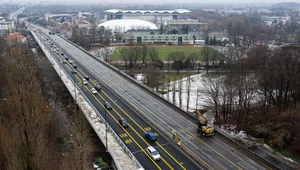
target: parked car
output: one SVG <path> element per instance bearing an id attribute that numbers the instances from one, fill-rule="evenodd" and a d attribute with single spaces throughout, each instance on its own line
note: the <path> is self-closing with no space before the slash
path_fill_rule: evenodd
<path id="1" fill-rule="evenodd" d="M 93 94 L 97 94 L 97 90 L 94 88 L 92 88 L 90 89 Z"/>
<path id="2" fill-rule="evenodd" d="M 161 159 L 161 157 L 159 153 L 154 147 L 150 146 L 146 148 L 146 151 L 149 155 L 154 161 L 157 161 Z"/>
<path id="3" fill-rule="evenodd" d="M 84 75 L 84 78 L 87 80 L 89 80 L 89 76 L 88 75 Z"/>
<path id="4" fill-rule="evenodd" d="M 111 110 L 112 110 L 112 107 L 110 103 L 109 102 L 105 102 L 104 106 L 105 106 L 106 109 Z"/>
<path id="5" fill-rule="evenodd" d="M 88 83 L 86 79 L 82 79 L 83 84 L 85 85 L 89 84 Z"/>
<path id="6" fill-rule="evenodd" d="M 102 89 L 100 84 L 96 84 L 95 87 L 95 88 L 97 91 L 101 91 Z"/>
<path id="7" fill-rule="evenodd" d="M 119 123 L 125 128 L 129 127 L 128 126 L 128 123 L 122 116 L 119 120 Z"/>
<path id="8" fill-rule="evenodd" d="M 145 132 L 145 137 L 148 141 L 153 142 L 157 140 L 157 138 L 154 133 L 149 131 L 150 132 Z"/>

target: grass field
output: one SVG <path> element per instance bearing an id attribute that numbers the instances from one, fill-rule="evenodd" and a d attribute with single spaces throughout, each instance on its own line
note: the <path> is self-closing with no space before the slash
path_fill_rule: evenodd
<path id="1" fill-rule="evenodd" d="M 159 47 L 154 47 L 158 52 L 159 56 L 162 61 L 167 61 L 167 57 L 169 53 L 177 51 L 184 52 L 186 56 L 189 56 L 190 53 L 196 52 L 200 52 L 201 47 L 185 46 L 160 46 L 162 47 L 157 46 Z M 116 47 L 114 51 L 113 52 L 112 57 L 112 61 L 121 61 L 123 60 L 119 54 L 118 51 L 119 51 L 123 48 L 127 48 L 125 47 Z M 130 48 L 129 46 L 128 48 Z"/>

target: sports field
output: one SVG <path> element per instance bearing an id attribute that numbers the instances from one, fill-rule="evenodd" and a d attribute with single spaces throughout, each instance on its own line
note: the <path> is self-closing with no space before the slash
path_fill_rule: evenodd
<path id="1" fill-rule="evenodd" d="M 149 48 L 156 48 L 156 49 L 158 52 L 159 56 L 162 61 L 167 61 L 167 57 L 169 53 L 177 51 L 186 53 L 185 54 L 187 58 L 188 57 L 190 53 L 196 52 L 200 53 L 200 51 L 201 47 L 197 46 L 193 47 L 194 46 L 162 46 L 150 47 L 149 45 Z M 112 57 L 112 61 L 121 61 L 123 60 L 120 55 L 119 52 L 122 48 L 131 48 L 129 47 L 116 47 L 113 52 Z"/>

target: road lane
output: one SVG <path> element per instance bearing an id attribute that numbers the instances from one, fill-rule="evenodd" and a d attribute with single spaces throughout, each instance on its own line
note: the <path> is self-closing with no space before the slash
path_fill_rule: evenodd
<path id="1" fill-rule="evenodd" d="M 200 162 L 206 162 L 207 165 L 216 169 L 265 169 L 260 164 L 252 160 L 239 151 L 231 152 L 236 149 L 228 145 L 223 140 L 218 140 L 218 144 L 212 140 L 208 140 L 198 137 L 196 131 L 197 127 L 193 122 L 157 100 L 157 99 L 142 90 L 138 87 L 130 83 L 126 80 L 101 64 L 94 59 L 88 56 L 83 52 L 79 51 L 69 44 L 60 38 L 56 37 L 57 42 L 65 49 L 68 49 L 68 53 L 75 57 L 75 58 L 93 73 L 101 83 L 111 87 L 109 89 L 114 89 L 115 93 L 131 104 L 134 109 L 139 111 L 139 115 L 151 121 L 151 124 L 155 124 L 155 126 L 166 133 L 169 133 L 171 129 L 176 130 L 185 146 Z M 213 137 L 218 139 L 218 136 Z"/>
<path id="2" fill-rule="evenodd" d="M 87 73 L 80 67 L 76 69 L 78 73 L 73 77 L 76 77 L 76 83 L 80 85 L 81 90 L 85 93 L 89 94 L 91 95 L 87 95 L 92 103 L 97 102 L 101 104 L 105 101 L 112 100 L 109 95 L 105 94 L 106 98 L 103 98 L 102 94 L 104 93 L 101 92 L 96 95 L 94 95 L 90 92 L 90 88 L 94 86 L 95 85 L 93 76 L 88 73 Z M 154 145 L 160 153 L 161 154 L 164 161 L 163 162 L 168 166 L 164 167 L 161 162 L 163 161 L 160 161 L 158 163 L 160 168 L 165 169 L 186 169 L 181 165 L 185 163 L 188 165 L 192 168 L 199 167 L 194 164 L 190 161 L 187 162 L 183 160 L 179 162 L 172 157 L 170 153 L 166 153 L 167 148 L 166 150 L 164 147 L 170 148 L 174 148 L 171 150 L 174 150 L 176 155 L 176 150 L 168 141 L 163 138 L 159 138 L 159 141 L 163 143 L 160 146 L 156 145 Z M 150 126 L 145 123 L 143 124 L 146 124 L 141 126 L 141 125 L 136 123 L 131 123 L 134 125 L 139 126 L 139 128 L 130 128 L 126 133 L 119 132 L 121 137 L 131 136 L 130 139 L 134 141 L 139 138 L 145 143 L 148 145 L 139 147 L 141 148 L 137 150 L 133 150 L 137 147 L 136 146 L 130 149 L 136 154 L 141 154 L 139 153 L 144 152 L 143 148 L 145 148 L 150 145 L 145 140 L 143 136 L 137 134 L 140 134 L 144 135 L 144 129 L 148 129 L 149 131 Z M 114 109 L 112 110 L 114 111 L 110 111 L 106 112 L 114 119 L 116 125 L 120 127 L 117 120 L 122 115 L 113 116 L 113 114 L 118 112 Z M 89 81 L 89 85 L 82 85 L 81 82 L 82 79 L 85 74 L 89 75 L 90 79 Z M 74 68 L 70 65 L 68 61 L 65 65 L 65 66 L 69 71 Z M 127 113 L 119 106 L 117 105 L 112 107 L 120 110 L 119 112 L 122 112 Z M 173 167 L 171 165 L 167 165 L 169 161 L 170 162 L 174 161 L 178 164 Z M 183 154 L 178 150 L 177 151 L 179 156 L 177 157 L 182 157 Z M 60 57 L 60 60 L 64 60 L 64 57 L 60 55 L 55 55 Z M 114 123 L 108 117 L 108 122 L 110 122 L 110 125 Z M 136 132 L 136 130 L 134 129 L 138 129 L 142 132 Z M 105 93 L 104 91 L 109 91 L 103 88 L 103 92 Z M 133 111 L 132 112 L 128 107 L 129 112 L 131 112 L 131 116 Z M 138 137 L 132 135 L 130 134 L 136 134 Z M 124 142 L 124 143 L 129 140 L 127 138 Z M 104 113 L 102 112 L 104 111 L 101 112 L 101 107 L 99 113 Z M 114 96 L 113 96 L 113 98 L 118 98 Z M 116 104 L 112 102 L 112 105 Z M 132 133 L 132 131 L 135 131 L 135 133 Z M 102 98 L 99 100 L 100 96 Z M 133 142 L 136 143 L 140 143 L 138 142 Z M 130 129 L 132 129 L 131 133 Z M 125 106 L 127 105 L 122 104 Z M 103 108 L 103 105 L 99 105 L 102 106 Z M 128 141 L 127 144 L 129 144 Z M 95 99 L 92 98 L 94 97 Z M 141 128 L 144 127 L 146 128 Z M 140 144 L 135 144 L 138 145 Z M 166 146 L 169 145 L 171 146 Z M 189 158 L 184 158 L 187 159 Z"/>

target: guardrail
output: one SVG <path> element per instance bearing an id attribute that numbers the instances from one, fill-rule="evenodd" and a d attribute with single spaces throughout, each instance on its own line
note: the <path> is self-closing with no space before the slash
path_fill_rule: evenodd
<path id="1" fill-rule="evenodd" d="M 67 72 L 62 66 L 61 68 L 60 62 L 54 57 L 52 55 L 44 46 L 37 37 L 34 32 L 31 31 L 32 34 L 36 40 L 43 51 L 46 55 L 49 60 L 49 61 L 53 61 L 53 59 L 61 70 L 60 71 L 63 70 L 64 73 L 73 84 L 76 88 L 76 92 L 77 90 L 80 94 L 93 110 L 96 114 L 99 119 L 103 122 L 105 122 L 105 124 L 107 127 L 107 129 L 106 130 L 112 134 L 112 135 L 124 150 L 132 160 L 134 162 L 135 162 L 138 169 L 144 169 L 142 166 L 131 152 L 119 137 L 109 125 L 103 117 L 94 106 L 87 97 L 81 90 L 73 79 Z M 86 113 L 85 115 L 88 120 L 102 142 L 104 144 L 106 141 L 103 136 L 98 133 L 97 134 L 98 130 L 91 118 Z M 114 158 L 116 158 L 116 156 L 109 146 L 108 148 L 108 151 L 111 155 L 113 158 L 116 165 L 117 169 L 121 170 L 122 168 L 117 160 L 115 159 Z M 84 106 L 79 105 L 79 106 L 83 112 L 86 109 L 82 107 Z M 58 72 L 58 70 L 55 69 L 57 73 L 61 75 L 61 72 Z M 71 89 L 68 90 L 71 91 Z"/>
<path id="2" fill-rule="evenodd" d="M 81 47 L 65 38 L 61 36 L 60 37 L 64 39 L 78 48 L 90 56 L 96 59 L 105 65 L 124 77 L 135 84 L 139 86 L 145 90 L 153 94 L 157 97 L 157 99 L 161 101 L 177 111 L 179 113 L 190 120 L 191 120 L 196 123 L 197 123 L 197 121 L 196 117 L 195 117 L 179 108 L 165 99 L 160 97 L 160 94 L 154 91 L 150 88 L 143 84 L 141 84 L 138 82 L 133 78 L 127 75 L 122 71 L 113 66 L 108 64 L 108 63 L 103 61 L 91 54 Z M 256 160 L 263 163 L 264 164 L 273 169 L 281 169 L 279 168 L 268 161 L 252 152 L 231 139 L 232 138 L 228 137 L 220 132 L 219 131 L 217 127 L 216 129 L 216 133 L 221 137 L 232 143 L 236 147 L 237 147 L 247 154 Z"/>

